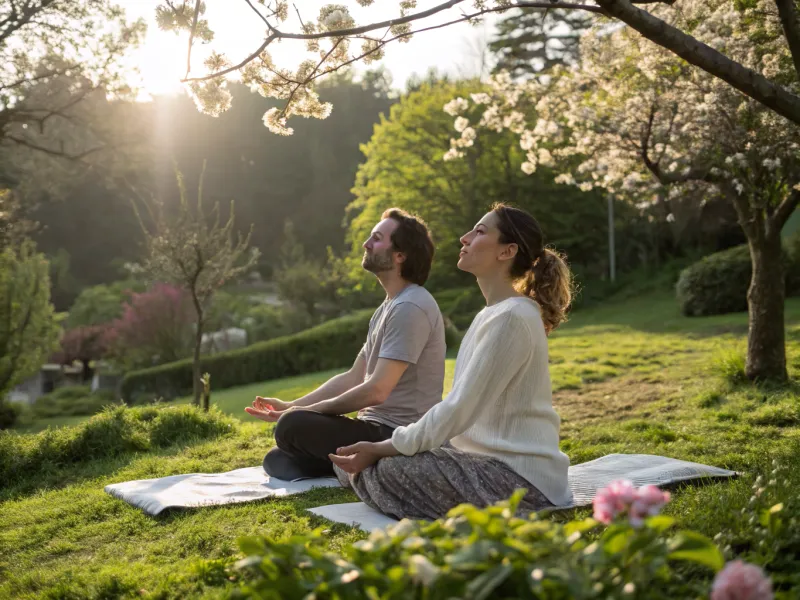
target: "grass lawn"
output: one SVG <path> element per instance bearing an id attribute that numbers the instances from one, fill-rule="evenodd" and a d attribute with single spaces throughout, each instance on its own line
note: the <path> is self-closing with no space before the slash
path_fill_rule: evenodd
<path id="1" fill-rule="evenodd" d="M 723 527 L 735 527 L 751 494 L 752 473 L 769 471 L 773 456 L 788 464 L 800 450 L 800 401 L 795 387 L 773 390 L 729 382 L 724 375 L 737 372 L 737 357 L 744 349 L 747 321 L 745 314 L 699 319 L 682 318 L 670 294 L 652 294 L 576 314 L 571 322 L 551 336 L 550 345 L 555 403 L 562 418 L 562 447 L 574 464 L 614 452 L 661 454 L 736 469 L 747 473 L 740 480 L 679 489 L 665 511 L 678 517 L 681 524 L 712 536 Z M 261 531 L 281 538 L 325 523 L 303 511 L 306 507 L 357 500 L 350 492 L 338 489 L 317 490 L 287 499 L 273 499 L 240 505 L 170 513 L 153 518 L 103 493 L 103 486 L 112 482 L 198 471 L 212 472 L 257 465 L 270 443 L 269 426 L 251 421 L 242 410 L 256 394 L 292 399 L 301 395 L 331 375 L 332 371 L 216 392 L 211 399 L 221 410 L 243 420 L 231 433 L 211 441 L 124 456 L 32 475 L 13 487 L 0 490 L 0 598 L 222 597 L 230 584 L 213 562 L 237 555 L 236 538 Z M 787 303 L 787 342 L 790 370 L 795 378 L 800 367 L 800 301 L 793 299 Z M 328 528 L 327 538 L 334 549 L 365 535 L 340 524 Z M 452 377 L 453 359 L 448 360 L 448 374 Z"/>

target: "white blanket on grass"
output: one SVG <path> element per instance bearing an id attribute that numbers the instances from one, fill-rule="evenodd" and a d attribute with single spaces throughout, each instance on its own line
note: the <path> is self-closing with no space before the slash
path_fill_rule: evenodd
<path id="1" fill-rule="evenodd" d="M 630 480 L 636 487 L 651 484 L 661 487 L 698 479 L 718 479 L 736 476 L 736 472 L 711 466 L 655 455 L 633 454 L 612 454 L 587 462 L 569 467 L 569 484 L 573 496 L 572 503 L 556 508 L 565 509 L 587 506 L 591 504 L 597 491 L 616 480 L 625 479 Z M 356 526 L 366 531 L 380 529 L 397 522 L 395 518 L 385 515 L 361 502 L 329 505 L 308 509 L 312 513 L 332 521 Z"/>
<path id="2" fill-rule="evenodd" d="M 180 507 L 188 508 L 246 502 L 271 497 L 280 497 L 301 493 L 316 487 L 341 487 L 336 477 L 304 479 L 288 481 L 268 477 L 260 466 L 239 469 L 224 473 L 213 474 L 199 473 L 169 476 L 156 479 L 138 480 L 106 485 L 104 491 L 139 508 L 151 515 L 156 515 L 168 508 Z"/>
<path id="3" fill-rule="evenodd" d="M 190 474 L 112 484 L 105 487 L 106 492 L 144 510 L 147 514 L 156 515 L 167 508 L 178 507 L 189 508 L 245 502 L 275 496 L 286 496 L 307 491 L 315 487 L 339 487 L 335 477 L 285 481 L 268 477 L 261 467 L 251 467 L 218 474 Z M 632 454 L 612 454 L 569 468 L 569 482 L 574 501 L 560 509 L 590 505 L 597 490 L 618 479 L 629 479 L 637 486 L 651 484 L 662 486 L 703 478 L 728 478 L 736 475 L 735 471 L 654 455 Z M 324 506 L 313 508 L 310 512 L 333 521 L 356 525 L 369 531 L 396 521 L 359 502 Z"/>

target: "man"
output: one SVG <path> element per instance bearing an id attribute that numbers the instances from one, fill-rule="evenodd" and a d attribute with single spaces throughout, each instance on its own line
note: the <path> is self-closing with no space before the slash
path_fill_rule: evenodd
<path id="1" fill-rule="evenodd" d="M 386 298 L 371 319 L 366 342 L 350 370 L 334 377 L 314 391 L 290 403 L 271 398 L 257 397 L 252 406 L 244 409 L 251 415 L 268 422 L 277 422 L 275 433 L 276 446 L 264 457 L 264 469 L 270 476 L 285 480 L 333 475 L 333 467 L 328 455 L 336 453 L 337 448 L 363 441 L 382 441 L 391 437 L 394 428 L 415 422 L 442 398 L 446 346 L 443 319 L 435 299 L 422 286 L 428 278 L 435 249 L 429 232 L 423 221 L 401 210 L 394 208 L 385 211 L 364 245 L 363 268 L 375 274 L 386 293 Z M 356 410 L 359 416 L 355 419 L 343 416 Z"/>

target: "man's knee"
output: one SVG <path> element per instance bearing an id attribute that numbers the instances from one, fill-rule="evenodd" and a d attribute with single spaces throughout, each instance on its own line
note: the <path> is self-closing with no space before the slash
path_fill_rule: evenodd
<path id="1" fill-rule="evenodd" d="M 280 417 L 274 430 L 274 436 L 276 444 L 279 448 L 290 448 L 295 446 L 298 440 L 308 436 L 313 430 L 315 422 L 318 421 L 319 415 L 311 411 L 297 410 L 288 413 Z"/>

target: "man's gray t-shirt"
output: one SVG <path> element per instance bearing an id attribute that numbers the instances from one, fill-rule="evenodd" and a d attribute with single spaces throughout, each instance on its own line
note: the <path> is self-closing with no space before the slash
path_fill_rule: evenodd
<path id="1" fill-rule="evenodd" d="M 384 403 L 363 409 L 359 413 L 359 419 L 374 421 L 393 427 L 404 426 L 417 421 L 432 407 L 442 399 L 445 355 L 446 349 L 443 318 L 435 300 L 425 288 L 412 283 L 391 300 L 387 299 L 376 311 L 371 319 L 366 343 L 359 354 L 366 360 L 366 381 L 374 374 L 379 357 L 410 363 L 396 386 Z"/>

